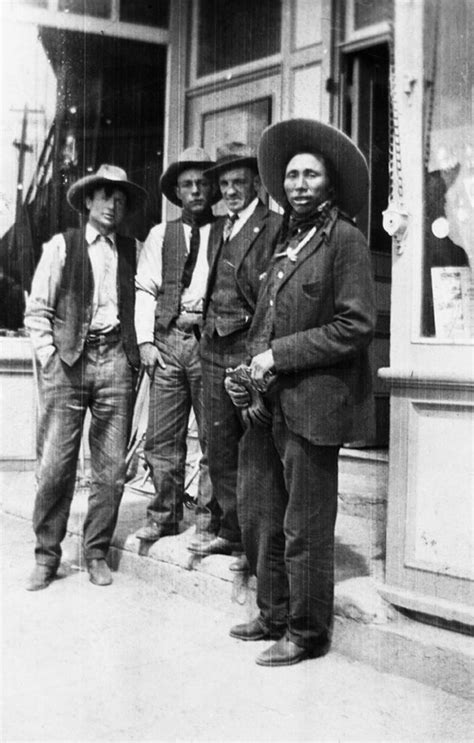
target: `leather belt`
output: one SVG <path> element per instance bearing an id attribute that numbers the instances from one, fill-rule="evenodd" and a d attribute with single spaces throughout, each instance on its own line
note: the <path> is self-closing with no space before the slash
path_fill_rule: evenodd
<path id="1" fill-rule="evenodd" d="M 85 343 L 88 345 L 101 345 L 113 343 L 121 338 L 121 334 L 120 327 L 117 327 L 107 333 L 102 333 L 92 332 L 88 333 L 85 339 Z"/>

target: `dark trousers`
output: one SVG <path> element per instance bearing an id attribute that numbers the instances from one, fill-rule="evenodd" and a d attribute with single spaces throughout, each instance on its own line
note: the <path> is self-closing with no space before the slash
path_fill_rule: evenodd
<path id="1" fill-rule="evenodd" d="M 280 406 L 277 401 L 273 406 L 273 423 L 271 429 L 255 427 L 246 430 L 240 445 L 238 492 L 238 510 L 244 548 L 252 571 L 257 576 L 257 599 L 261 621 L 270 628 L 286 627 L 289 637 L 298 645 L 311 649 L 329 630 L 332 618 L 334 587 L 334 533 L 337 510 L 338 446 L 316 446 L 290 431 L 286 425 Z"/>
<path id="2" fill-rule="evenodd" d="M 176 526 L 183 517 L 183 503 L 187 449 L 187 436 L 189 416 L 192 407 L 195 413 L 202 456 L 200 462 L 198 493 L 198 507 L 201 512 L 200 522 L 206 523 L 205 512 L 212 508 L 212 494 L 207 461 L 207 447 L 203 409 L 201 364 L 199 356 L 199 345 L 192 329 L 182 330 L 173 326 L 168 332 L 162 334 L 155 342 L 166 365 L 165 370 L 157 365 L 150 388 L 149 415 L 144 451 L 146 460 L 150 468 L 155 489 L 155 496 L 148 505 L 147 516 L 149 520 L 159 524 Z"/>
<path id="3" fill-rule="evenodd" d="M 235 542 L 241 542 L 241 536 L 237 513 L 237 479 L 239 443 L 244 431 L 242 419 L 238 411 L 233 405 L 224 387 L 225 371 L 227 367 L 234 367 L 243 362 L 248 356 L 245 349 L 245 340 L 246 332 L 236 332 L 229 336 L 221 337 L 214 334 L 211 338 L 204 334 L 201 340 L 201 353 L 203 376 L 204 407 L 207 425 L 209 470 L 213 492 L 219 508 L 220 517 L 218 527 L 218 535 Z"/>
<path id="4" fill-rule="evenodd" d="M 125 480 L 126 465 L 125 461 L 133 404 L 133 375 L 120 340 L 109 344 L 87 345 L 81 358 L 71 368 L 64 364 L 56 352 L 43 369 L 41 383 L 42 405 L 40 425 L 41 457 L 37 471 L 37 490 L 33 516 L 33 526 L 36 536 L 35 556 L 39 564 L 57 567 L 61 557 L 61 544 L 66 532 L 71 503 L 74 493 L 78 456 L 86 410 L 90 409 L 91 419 L 89 438 L 91 461 L 91 482 L 87 513 L 84 523 L 84 552 L 86 560 L 105 557 L 115 528 Z"/>

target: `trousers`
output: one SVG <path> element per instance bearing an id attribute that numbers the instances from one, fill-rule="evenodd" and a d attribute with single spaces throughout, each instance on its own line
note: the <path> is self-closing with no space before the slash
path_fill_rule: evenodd
<path id="1" fill-rule="evenodd" d="M 80 358 L 71 368 L 64 364 L 56 351 L 41 372 L 41 404 L 39 434 L 41 458 L 37 467 L 37 488 L 33 516 L 33 526 L 36 537 L 35 556 L 38 564 L 57 567 L 61 557 L 61 543 L 65 536 L 75 485 L 78 457 L 84 421 L 87 410 L 91 413 L 89 436 L 91 463 L 91 481 L 87 512 L 83 527 L 85 560 L 106 557 L 115 528 L 125 480 L 126 468 L 125 460 L 133 407 L 133 372 L 124 352 L 121 340 L 117 338 L 113 343 L 86 345 Z"/>
<path id="2" fill-rule="evenodd" d="M 241 441 L 239 453 L 238 502 L 238 516 L 242 531 L 242 540 L 251 571 L 257 578 L 257 602 L 262 623 L 272 629 L 285 628 L 291 640 L 301 647 L 311 649 L 329 632 L 332 619 L 334 588 L 334 535 L 337 507 L 338 446 L 317 446 L 289 430 L 278 402 L 272 405 L 273 420 L 271 428 L 254 427 L 246 429 Z"/>
<path id="3" fill-rule="evenodd" d="M 207 441 L 203 411 L 202 376 L 198 342 L 192 329 L 183 330 L 173 324 L 169 330 L 158 335 L 154 341 L 166 366 L 165 370 L 157 365 L 150 388 L 149 413 L 144 452 L 146 460 L 152 475 L 155 493 L 147 508 L 147 519 L 161 525 L 177 526 L 183 517 L 183 499 L 184 495 L 188 424 L 191 408 L 195 413 L 202 456 L 199 463 L 198 509 L 201 513 L 200 523 L 210 528 L 213 499 L 207 459 Z"/>
<path id="4" fill-rule="evenodd" d="M 234 542 L 241 542 L 241 535 L 237 512 L 237 479 L 239 452 L 239 443 L 245 429 L 241 415 L 234 406 L 224 387 L 225 371 L 227 367 L 234 367 L 243 362 L 248 356 L 245 346 L 246 331 L 240 331 L 228 336 L 221 337 L 214 333 L 211 337 L 204 333 L 201 339 L 201 354 L 203 373 L 204 408 L 207 421 L 209 469 L 213 492 L 219 508 L 219 520 L 217 530 L 220 536 Z"/>

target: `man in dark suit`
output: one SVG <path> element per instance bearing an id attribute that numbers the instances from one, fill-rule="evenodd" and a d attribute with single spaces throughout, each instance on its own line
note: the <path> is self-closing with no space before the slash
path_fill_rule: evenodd
<path id="1" fill-rule="evenodd" d="M 239 441 L 244 429 L 241 416 L 234 407 L 224 388 L 225 371 L 229 367 L 235 367 L 247 358 L 246 339 L 253 315 L 260 283 L 268 264 L 281 223 L 281 217 L 267 208 L 258 197 L 260 182 L 255 154 L 249 147 L 241 143 L 232 142 L 217 149 L 216 165 L 204 173 L 217 181 L 228 212 L 227 216 L 218 218 L 212 227 L 209 243 L 210 272 L 203 310 L 204 321 L 201 342 L 201 355 L 203 370 L 204 409 L 207 423 L 209 468 L 214 497 L 219 505 L 214 517 L 215 538 L 206 543 L 200 540 L 191 544 L 189 549 L 198 554 L 230 554 L 241 549 L 241 537 L 236 508 L 236 488 Z M 234 569 L 241 569 L 238 561 L 233 563 Z"/>

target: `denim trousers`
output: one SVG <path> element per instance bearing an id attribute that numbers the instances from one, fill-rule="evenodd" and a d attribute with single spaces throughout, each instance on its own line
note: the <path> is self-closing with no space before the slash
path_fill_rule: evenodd
<path id="1" fill-rule="evenodd" d="M 124 352 L 121 340 L 117 339 L 109 344 L 86 345 L 80 358 L 71 368 L 63 363 L 56 351 L 41 372 L 41 410 L 39 432 L 41 458 L 37 468 L 37 489 L 33 515 L 33 526 L 36 536 L 35 558 L 38 564 L 57 567 L 61 558 L 61 543 L 65 536 L 75 485 L 78 458 L 86 411 L 90 410 L 91 418 L 89 437 L 91 464 L 91 481 L 87 512 L 83 526 L 85 559 L 104 558 L 107 554 L 115 528 L 125 480 L 126 468 L 125 458 L 133 408 L 133 372 Z"/>
<path id="2" fill-rule="evenodd" d="M 203 531 L 210 527 L 213 502 L 207 460 L 207 445 L 203 412 L 202 379 L 199 345 L 192 329 L 183 330 L 174 325 L 165 333 L 160 333 L 154 340 L 167 368 L 156 366 L 150 389 L 148 425 L 144 450 L 145 458 L 151 472 L 155 493 L 147 508 L 147 518 L 149 522 L 172 527 L 177 526 L 183 517 L 183 498 L 185 490 L 185 474 L 187 451 L 187 437 L 189 417 L 192 407 L 195 413 L 202 456 L 199 466 L 198 501 L 196 512 L 200 514 L 199 523 L 203 525 Z"/>
<path id="3" fill-rule="evenodd" d="M 239 443 L 245 429 L 239 411 L 233 404 L 224 386 L 226 368 L 237 366 L 248 358 L 245 345 L 246 330 L 228 336 L 220 337 L 216 334 L 210 337 L 204 333 L 201 339 L 201 353 L 203 376 L 204 405 L 208 436 L 209 469 L 213 492 L 219 508 L 220 516 L 218 530 L 219 536 L 234 542 L 241 542 L 241 536 L 237 513 L 237 480 Z"/>
<path id="4" fill-rule="evenodd" d="M 272 629 L 285 628 L 291 640 L 300 646 L 310 649 L 329 633 L 332 620 L 334 585 L 334 534 L 337 509 L 338 446 L 317 446 L 288 429 L 280 407 L 277 402 L 273 407 L 273 423 L 271 428 L 254 427 L 246 429 L 240 446 L 238 490 L 238 512 L 244 549 L 248 558 L 251 572 L 257 576 L 257 602 L 262 623 Z"/>

